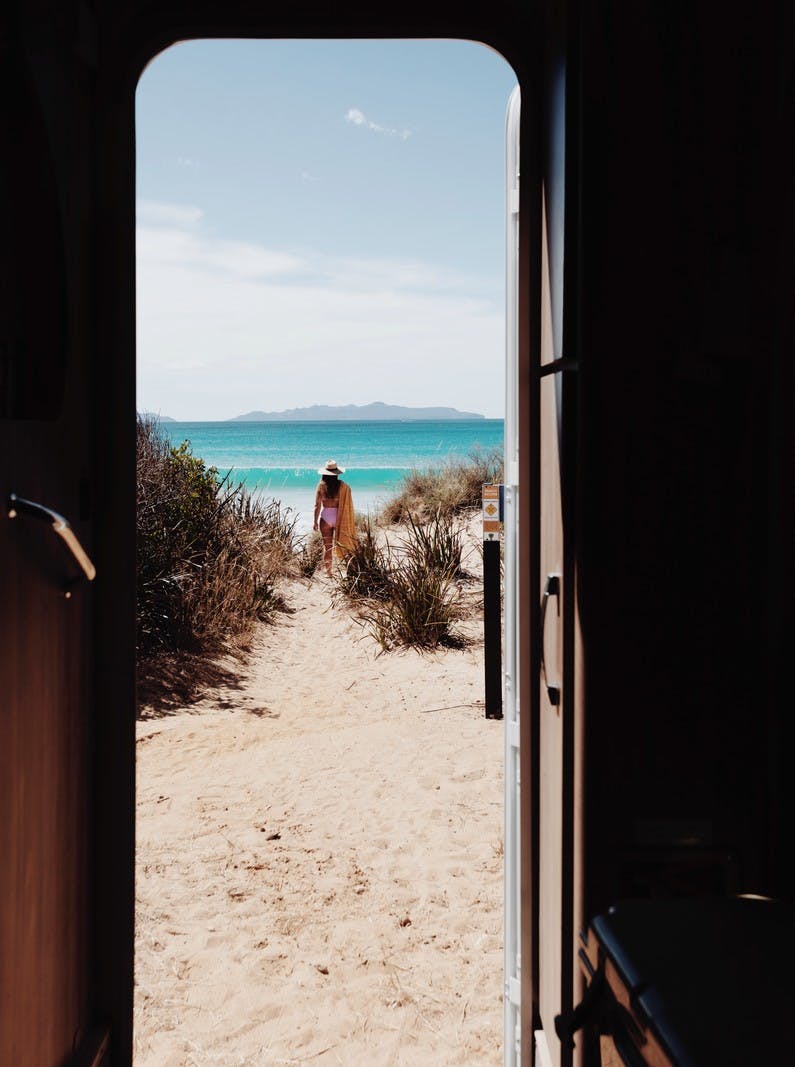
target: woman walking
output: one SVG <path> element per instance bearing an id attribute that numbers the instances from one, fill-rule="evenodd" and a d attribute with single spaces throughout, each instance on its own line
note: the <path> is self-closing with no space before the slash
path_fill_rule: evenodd
<path id="1" fill-rule="evenodd" d="M 324 561 L 328 575 L 332 576 L 332 564 L 334 547 L 338 558 L 344 558 L 352 550 L 356 542 L 354 514 L 351 491 L 348 484 L 340 480 L 339 476 L 345 472 L 333 459 L 317 472 L 322 476 L 316 491 L 313 528 L 320 531 L 324 546 Z"/>

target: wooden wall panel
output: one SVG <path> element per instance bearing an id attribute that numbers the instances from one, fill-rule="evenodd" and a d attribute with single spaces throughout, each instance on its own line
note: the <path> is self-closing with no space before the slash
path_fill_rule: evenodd
<path id="1" fill-rule="evenodd" d="M 6 74 L 13 70 L 25 101 L 27 135 L 24 143 L 4 140 L 3 178 L 18 195 L 0 205 L 0 514 L 0 676 L 3 680 L 0 742 L 0 1064 L 60 1067 L 71 1060 L 74 1045 L 90 1023 L 91 890 L 90 822 L 92 686 L 91 681 L 94 591 L 81 577 L 66 548 L 47 523 L 27 517 L 7 518 L 7 495 L 12 492 L 64 514 L 92 554 L 91 362 L 94 349 L 92 256 L 89 226 L 92 216 L 91 81 L 74 9 L 69 5 L 20 5 L 13 18 L 0 15 L 0 61 Z M 21 353 L 35 370 L 24 396 L 17 396 L 10 354 Z M 65 582 L 79 580 L 71 600 L 63 597 Z"/>
<path id="2" fill-rule="evenodd" d="M 0 757 L 0 941 L 4 947 L 0 957 L 0 1063 L 58 1065 L 71 1053 L 75 1036 L 87 1024 L 89 979 L 88 774 L 88 715 L 86 653 L 81 640 L 89 630 L 88 589 L 77 591 L 69 601 L 63 596 L 62 581 L 75 573 L 65 549 L 48 526 L 24 519 L 10 520 L 0 516 L 0 560 L 3 593 L 0 603 L 0 670 L 4 679 Z M 29 459 L 18 463 L 13 483 L 4 478 L 4 488 L 21 482 L 40 495 L 56 493 L 50 479 L 31 473 Z"/>

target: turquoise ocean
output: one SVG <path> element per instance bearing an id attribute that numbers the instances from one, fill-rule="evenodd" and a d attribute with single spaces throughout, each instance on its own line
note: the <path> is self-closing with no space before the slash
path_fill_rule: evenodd
<path id="1" fill-rule="evenodd" d="M 500 419 L 473 420 L 266 422 L 164 422 L 161 426 L 175 446 L 187 440 L 194 454 L 224 474 L 230 472 L 231 480 L 291 508 L 297 520 L 298 533 L 310 529 L 319 468 L 332 458 L 347 470 L 342 479 L 351 485 L 356 511 L 374 514 L 392 495 L 406 473 L 415 468 L 427 469 L 452 458 L 466 458 L 473 451 L 503 446 L 504 421 Z"/>

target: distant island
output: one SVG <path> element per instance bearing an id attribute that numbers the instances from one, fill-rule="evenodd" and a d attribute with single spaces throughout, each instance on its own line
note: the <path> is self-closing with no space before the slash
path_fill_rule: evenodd
<path id="1" fill-rule="evenodd" d="M 477 413 L 460 411 L 450 407 L 409 407 L 376 402 L 364 405 L 348 405 L 338 406 L 318 405 L 275 412 L 253 411 L 233 418 L 227 421 L 255 422 L 260 421 L 383 421 L 410 420 L 484 420 L 485 416 Z"/>

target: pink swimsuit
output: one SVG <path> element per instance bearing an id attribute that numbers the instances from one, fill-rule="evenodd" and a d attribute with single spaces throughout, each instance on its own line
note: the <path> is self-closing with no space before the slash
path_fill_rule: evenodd
<path id="1" fill-rule="evenodd" d="M 320 520 L 331 526 L 335 528 L 338 514 L 338 507 L 323 506 L 320 516 Z"/>

